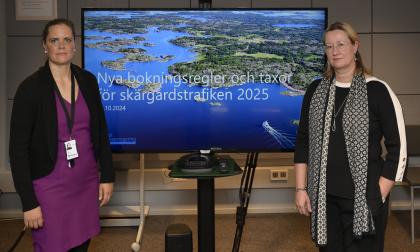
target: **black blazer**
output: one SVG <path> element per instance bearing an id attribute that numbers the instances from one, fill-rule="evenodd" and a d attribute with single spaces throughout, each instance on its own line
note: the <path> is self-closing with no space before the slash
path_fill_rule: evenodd
<path id="1" fill-rule="evenodd" d="M 15 95 L 11 117 L 9 150 L 11 169 L 16 190 L 22 200 L 23 212 L 40 206 L 34 193 L 32 181 L 38 178 L 43 177 L 51 173 L 56 163 L 58 139 L 57 112 L 55 102 L 55 92 L 54 87 L 55 83 L 48 62 L 42 67 L 23 81 L 18 88 Z M 85 99 L 90 115 L 90 127 L 95 156 L 100 165 L 102 183 L 113 182 L 115 177 L 112 165 L 112 155 L 109 143 L 106 122 L 98 87 L 97 81 L 94 75 L 72 64 L 71 68 L 77 80 L 79 88 Z"/>

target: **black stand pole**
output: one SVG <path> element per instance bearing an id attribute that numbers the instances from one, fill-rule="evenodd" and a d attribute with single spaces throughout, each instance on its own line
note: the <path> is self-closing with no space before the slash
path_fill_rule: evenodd
<path id="1" fill-rule="evenodd" d="M 197 184 L 198 192 L 197 190 L 198 212 L 198 252 L 215 252 L 215 217 L 214 194 L 214 178 L 212 177 L 210 178 L 197 178 Z"/>
<path id="2" fill-rule="evenodd" d="M 257 165 L 258 153 L 248 153 L 244 170 L 241 180 L 241 184 L 239 194 L 240 202 L 240 206 L 237 207 L 236 218 L 236 225 L 237 225 L 232 252 L 239 252 L 240 244 L 246 217 L 253 181 L 255 173 L 255 169 Z"/>

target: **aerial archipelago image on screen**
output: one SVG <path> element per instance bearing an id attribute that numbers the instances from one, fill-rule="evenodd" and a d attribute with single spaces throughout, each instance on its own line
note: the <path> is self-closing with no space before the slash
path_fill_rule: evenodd
<path id="1" fill-rule="evenodd" d="M 83 9 L 83 66 L 97 77 L 109 129 L 109 135 L 113 150 L 117 152 L 182 152 L 198 150 L 233 151 L 293 151 L 303 95 L 311 82 L 321 76 L 323 64 L 322 36 L 326 20 L 326 10 L 320 9 L 298 10 L 294 9 L 250 10 L 183 10 L 165 9 L 159 10 Z"/>

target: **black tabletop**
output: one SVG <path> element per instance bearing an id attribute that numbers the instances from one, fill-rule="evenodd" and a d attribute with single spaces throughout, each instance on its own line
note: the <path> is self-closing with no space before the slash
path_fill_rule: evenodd
<path id="1" fill-rule="evenodd" d="M 207 171 L 201 172 L 195 172 L 192 168 L 190 172 L 184 171 L 186 170 L 181 168 L 184 166 L 180 160 L 177 160 L 171 167 L 171 171 L 169 174 L 170 177 L 181 178 L 210 178 L 221 177 L 232 176 L 237 175 L 242 173 L 242 170 L 234 160 L 228 156 L 218 156 L 217 158 L 218 160 L 223 159 L 225 160 L 225 165 L 224 169 L 217 163 Z"/>

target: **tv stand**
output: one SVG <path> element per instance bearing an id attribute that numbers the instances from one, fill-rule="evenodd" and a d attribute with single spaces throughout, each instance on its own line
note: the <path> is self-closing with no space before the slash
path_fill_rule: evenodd
<path id="1" fill-rule="evenodd" d="M 241 169 L 231 157 L 227 156 L 218 156 L 214 154 L 207 154 L 207 160 L 208 170 L 200 172 L 194 171 L 194 167 L 189 167 L 189 170 L 185 168 L 186 162 L 195 155 L 199 155 L 202 156 L 204 154 L 198 153 L 184 156 L 177 160 L 174 164 L 170 166 L 171 171 L 169 174 L 170 177 L 181 178 L 193 178 L 197 179 L 197 190 L 198 238 L 198 252 L 215 252 L 215 214 L 214 191 L 214 179 L 218 177 L 223 177 L 237 175 L 243 172 Z M 200 165 L 204 165 L 206 162 L 199 162 L 195 163 L 200 170 Z"/>

